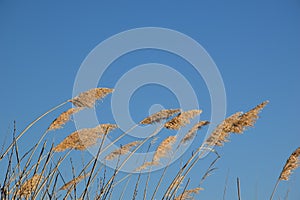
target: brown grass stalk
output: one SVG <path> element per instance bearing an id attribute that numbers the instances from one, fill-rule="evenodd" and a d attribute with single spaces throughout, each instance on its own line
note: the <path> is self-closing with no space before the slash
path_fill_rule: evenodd
<path id="1" fill-rule="evenodd" d="M 14 145 L 14 143 L 18 141 L 31 127 L 45 116 L 57 109 L 61 107 L 67 103 L 69 102 L 67 101 L 65 102 L 64 102 L 60 104 L 49 110 L 37 118 L 26 127 L 15 139 L 5 151 L 0 157 L 0 161 L 2 160 Z"/>
<path id="2" fill-rule="evenodd" d="M 102 190 L 106 191 L 109 186 L 110 186 L 112 182 L 115 178 L 122 168 L 134 153 L 144 144 L 150 139 L 152 138 L 160 131 L 161 127 L 157 127 L 157 128 L 151 135 L 146 138 L 132 151 L 131 152 L 126 158 L 120 165 L 120 166 L 115 169 L 115 173 L 108 181 L 104 187 L 104 189 Z"/>

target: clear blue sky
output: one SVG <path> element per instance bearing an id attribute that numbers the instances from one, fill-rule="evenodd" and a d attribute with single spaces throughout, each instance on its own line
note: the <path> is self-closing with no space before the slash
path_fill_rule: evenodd
<path id="1" fill-rule="evenodd" d="M 222 199 L 226 176 L 229 174 L 227 199 L 236 199 L 235 179 L 240 176 L 243 199 L 267 199 L 280 172 L 287 158 L 300 144 L 299 120 L 300 106 L 300 95 L 299 91 L 300 79 L 300 4 L 299 0 L 233 1 L 143 1 L 76 1 L 27 1 L 23 2 L 0 0 L 0 87 L 1 93 L 0 116 L 0 127 L 1 145 L 7 133 L 11 132 L 13 119 L 17 121 L 18 132 L 40 114 L 72 96 L 73 84 L 77 71 L 84 59 L 92 49 L 102 41 L 115 34 L 133 28 L 151 26 L 168 28 L 182 32 L 199 42 L 211 56 L 219 68 L 226 88 L 227 100 L 227 116 L 239 110 L 245 111 L 267 99 L 271 102 L 265 109 L 255 127 L 248 130 L 244 135 L 232 137 L 232 141 L 217 151 L 223 156 L 217 164 L 218 170 L 206 180 L 203 186 L 205 189 L 196 199 Z M 201 119 L 209 119 L 210 105 L 209 95 L 201 77 L 195 75 L 187 63 L 175 56 L 161 52 L 148 50 L 129 54 L 114 62 L 108 75 L 104 78 L 99 86 L 112 87 L 122 74 L 138 64 L 153 62 L 168 64 L 183 73 L 198 92 L 200 106 L 204 111 Z M 138 120 L 147 114 L 152 104 L 162 104 L 167 107 L 177 103 L 165 101 L 171 96 L 168 90 L 155 86 L 149 86 L 136 92 L 130 105 L 134 119 Z M 300 169 L 292 175 L 291 181 L 281 183 L 276 195 L 283 198 L 288 188 L 290 189 L 289 199 L 295 200 L 300 198 Z M 25 137 L 26 143 L 30 143 L 58 113 L 51 115 L 30 131 L 30 136 Z M 200 176 L 199 171 L 203 170 L 200 163 L 190 174 L 194 177 Z M 109 110 L 109 98 L 102 103 L 101 108 Z M 71 125 L 67 125 L 70 131 L 74 129 Z M 192 184 L 197 187 L 197 180 Z M 205 166 L 210 162 L 204 160 Z M 111 118 L 103 119 L 112 122 Z M 120 65 L 125 67 L 119 70 Z M 160 95 L 155 95 L 158 90 Z"/>

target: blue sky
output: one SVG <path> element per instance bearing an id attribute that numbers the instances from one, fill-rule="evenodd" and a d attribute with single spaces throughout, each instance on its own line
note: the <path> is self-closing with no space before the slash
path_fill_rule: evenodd
<path id="1" fill-rule="evenodd" d="M 300 2 L 296 0 L 277 1 L 261 1 L 255 0 L 250 2 L 232 1 L 221 2 L 217 1 L 147 1 L 88 1 L 53 1 L 49 2 L 33 1 L 20 2 L 1 0 L 0 5 L 0 88 L 1 92 L 0 121 L 1 142 L 11 132 L 13 120 L 16 120 L 18 132 L 40 114 L 63 101 L 72 97 L 73 84 L 79 67 L 91 50 L 108 37 L 128 29 L 151 26 L 168 28 L 184 33 L 202 45 L 210 55 L 218 67 L 224 81 L 227 98 L 227 116 L 239 110 L 245 111 L 265 100 L 270 100 L 270 104 L 264 110 L 255 127 L 248 130 L 244 135 L 232 137 L 231 141 L 217 151 L 223 156 L 217 164 L 218 170 L 202 185 L 205 189 L 196 199 L 222 199 L 227 173 L 229 178 L 228 183 L 227 199 L 236 198 L 235 179 L 240 176 L 243 199 L 264 199 L 268 198 L 274 184 L 287 158 L 300 144 L 299 122 L 300 48 Z M 202 77 L 194 73 L 191 66 L 183 60 L 169 53 L 151 50 L 145 50 L 131 53 L 121 57 L 113 63 L 107 73 L 100 82 L 99 86 L 113 87 L 122 74 L 137 65 L 152 62 L 163 63 L 175 68 L 187 78 L 197 93 L 200 107 L 203 111 L 202 119 L 210 119 L 210 97 Z M 168 107 L 177 105 L 175 97 L 165 88 L 154 85 L 141 88 L 131 97 L 130 108 L 133 119 L 137 121 L 146 116 L 152 104 L 161 104 Z M 283 198 L 288 188 L 290 189 L 289 199 L 298 199 L 300 195 L 298 187 L 300 183 L 300 173 L 298 169 L 292 176 L 291 181 L 280 183 L 277 195 Z M 42 132 L 58 113 L 46 118 L 25 137 L 24 146 Z M 110 101 L 108 97 L 99 107 L 109 114 L 100 120 L 114 122 L 109 112 Z M 199 176 L 198 172 L 202 170 L 201 163 L 191 172 L 191 176 Z M 75 127 L 68 125 L 66 129 L 72 131 Z M 203 160 L 205 166 L 210 162 Z M 197 180 L 192 184 L 197 187 Z"/>

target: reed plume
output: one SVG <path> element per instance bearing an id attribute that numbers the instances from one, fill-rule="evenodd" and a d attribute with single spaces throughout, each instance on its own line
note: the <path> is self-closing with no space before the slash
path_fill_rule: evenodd
<path id="1" fill-rule="evenodd" d="M 73 179 L 62 186 L 59 190 L 68 190 L 72 188 L 78 183 L 86 177 L 90 175 L 89 174 L 88 172 L 87 174 L 81 175 Z"/>
<path id="2" fill-rule="evenodd" d="M 188 132 L 183 138 L 180 143 L 181 144 L 185 144 L 189 141 L 193 139 L 195 136 L 196 132 L 204 126 L 209 124 L 211 122 L 207 121 L 201 121 L 197 123 L 188 131 Z"/>
<path id="3" fill-rule="evenodd" d="M 102 124 L 92 128 L 88 128 L 79 130 L 72 133 L 64 139 L 61 143 L 56 146 L 53 150 L 57 152 L 64 151 L 68 149 L 84 150 L 91 146 L 95 145 L 96 144 L 98 139 L 103 138 L 104 135 L 109 133 L 113 129 L 117 128 L 117 125 L 113 124 Z"/>
<path id="4" fill-rule="evenodd" d="M 105 157 L 106 160 L 112 160 L 118 157 L 119 156 L 127 154 L 131 149 L 132 148 L 136 146 L 142 142 L 140 141 L 136 141 L 129 143 L 115 150 Z"/>
<path id="5" fill-rule="evenodd" d="M 180 113 L 175 117 L 169 121 L 164 124 L 165 128 L 170 129 L 177 130 L 181 128 L 183 126 L 190 123 L 190 119 L 191 119 L 198 115 L 202 113 L 202 110 L 190 110 L 188 111 L 182 112 Z"/>
<path id="6" fill-rule="evenodd" d="M 163 120 L 167 119 L 177 113 L 180 112 L 180 109 L 168 109 L 166 110 L 162 110 L 149 116 L 140 122 L 140 124 L 147 124 L 158 123 L 162 121 Z"/>
<path id="7" fill-rule="evenodd" d="M 23 183 L 20 188 L 17 192 L 17 196 L 24 197 L 27 199 L 29 198 L 32 193 L 33 192 L 35 191 L 40 181 L 43 177 L 39 174 L 35 174 L 34 176 Z"/>
<path id="8" fill-rule="evenodd" d="M 186 189 L 183 193 L 176 197 L 175 198 L 174 200 L 191 200 L 195 199 L 190 195 L 193 194 L 198 194 L 199 192 L 200 191 L 204 189 L 202 188 L 198 187 L 193 189 L 187 190 Z"/>
<path id="9" fill-rule="evenodd" d="M 114 91 L 114 89 L 106 88 L 94 88 L 87 91 L 81 93 L 77 96 L 70 100 L 69 101 L 75 105 L 77 107 L 86 107 L 90 108 L 94 107 L 96 101 L 101 99 L 103 98 Z"/>
<path id="10" fill-rule="evenodd" d="M 176 141 L 177 137 L 175 136 L 170 136 L 168 137 L 163 141 L 161 143 L 158 147 L 154 155 L 153 159 L 154 163 L 155 163 L 159 162 L 161 158 L 166 157 L 167 157 L 168 152 L 172 150 L 172 147 L 173 145 Z"/>
<path id="11" fill-rule="evenodd" d="M 159 162 L 155 161 L 148 161 L 150 162 L 146 162 L 142 165 L 136 168 L 134 171 L 141 171 L 147 168 L 152 166 L 156 166 L 159 165 Z"/>
<path id="12" fill-rule="evenodd" d="M 278 179 L 277 180 L 272 192 L 270 199 L 271 200 L 273 199 L 275 193 L 280 181 L 283 180 L 289 181 L 290 176 L 294 170 L 300 166 L 300 147 L 298 147 L 290 156 L 287 160 L 286 163 L 283 168 Z"/>
<path id="13" fill-rule="evenodd" d="M 242 113 L 243 112 L 238 112 L 234 114 L 227 118 L 218 125 L 213 131 L 208 138 L 207 138 L 205 143 L 211 146 L 215 145 L 220 146 L 222 146 L 224 142 L 228 142 L 229 134 L 232 129 L 232 125 L 237 122 L 239 117 Z"/>
<path id="14" fill-rule="evenodd" d="M 72 115 L 82 110 L 84 108 L 82 107 L 78 107 L 76 108 L 71 108 L 64 112 L 60 115 L 52 122 L 47 130 L 49 131 L 57 129 L 62 128 L 62 126 L 68 122 L 70 120 L 71 116 Z"/>
<path id="15" fill-rule="evenodd" d="M 218 125 L 208 138 L 207 137 L 206 144 L 213 146 L 212 145 L 222 146 L 224 142 L 228 142 L 229 140 L 229 134 L 232 133 L 240 134 L 244 132 L 247 127 L 252 127 L 256 121 L 259 117 L 258 115 L 263 108 L 267 105 L 269 101 L 265 101 L 249 111 L 243 114 L 242 112 L 238 112 L 234 114 L 227 118 Z"/>
<path id="16" fill-rule="evenodd" d="M 256 107 L 245 113 L 240 115 L 238 120 L 234 123 L 232 125 L 229 131 L 230 132 L 237 133 L 237 134 L 241 133 L 248 127 L 253 127 L 256 121 L 259 117 L 258 115 L 261 111 L 269 102 L 270 101 L 265 101 L 260 104 L 256 106 Z"/>
<path id="17" fill-rule="evenodd" d="M 298 147 L 290 156 L 286 162 L 285 166 L 284 166 L 282 171 L 279 177 L 279 180 L 289 180 L 289 178 L 291 174 L 294 170 L 300 166 L 300 147 Z"/>
<path id="18" fill-rule="evenodd" d="M 159 162 L 161 158 L 166 157 L 168 152 L 172 150 L 172 147 L 173 145 L 176 141 L 177 137 L 175 136 L 170 136 L 163 140 L 157 148 L 152 160 L 153 161 L 146 162 L 142 165 L 136 168 L 134 171 L 140 171 L 145 169 L 151 166 L 156 166 L 160 164 L 160 162 Z"/>

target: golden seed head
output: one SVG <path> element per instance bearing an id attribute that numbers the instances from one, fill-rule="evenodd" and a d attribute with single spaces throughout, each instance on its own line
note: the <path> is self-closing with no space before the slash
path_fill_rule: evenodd
<path id="1" fill-rule="evenodd" d="M 167 155 L 172 149 L 173 144 L 176 142 L 177 137 L 175 136 L 170 136 L 168 137 L 163 141 L 161 143 L 158 147 L 154 155 L 153 160 L 153 161 L 158 162 L 159 162 L 161 158 L 166 157 Z"/>
<path id="2" fill-rule="evenodd" d="M 279 180 L 289 180 L 289 178 L 292 173 L 295 169 L 299 167 L 300 163 L 300 147 L 298 147 L 290 156 L 286 162 L 286 163 L 280 175 Z"/>
<path id="3" fill-rule="evenodd" d="M 267 105 L 269 101 L 265 101 L 249 111 L 243 114 L 242 112 L 238 112 L 234 114 L 227 118 L 218 125 L 208 138 L 207 137 L 206 144 L 213 146 L 212 145 L 222 146 L 224 142 L 228 142 L 229 134 L 232 133 L 240 134 L 244 132 L 247 127 L 254 126 L 254 124 L 259 117 L 258 115 L 263 108 Z"/>
<path id="4" fill-rule="evenodd" d="M 138 167 L 133 171 L 137 171 L 135 172 L 140 171 L 141 171 L 151 166 L 158 166 L 159 164 L 159 162 L 155 161 L 149 161 L 151 162 L 146 162 L 142 165 Z"/>
<path id="5" fill-rule="evenodd" d="M 35 174 L 34 176 L 23 183 L 20 188 L 17 192 L 17 195 L 21 197 L 25 197 L 28 198 L 31 194 L 34 190 L 35 191 L 39 183 L 43 178 L 40 174 Z"/>
<path id="6" fill-rule="evenodd" d="M 68 190 L 72 188 L 78 183 L 86 177 L 90 175 L 89 174 L 88 172 L 87 174 L 81 175 L 73 179 L 62 186 L 59 190 Z"/>
<path id="7" fill-rule="evenodd" d="M 136 141 L 129 143 L 115 150 L 105 157 L 106 160 L 112 160 L 122 155 L 124 155 L 128 153 L 131 149 L 132 148 L 136 146 L 142 142 L 140 141 Z"/>
<path id="8" fill-rule="evenodd" d="M 202 110 L 191 110 L 183 112 L 180 113 L 175 117 L 169 121 L 165 123 L 164 127 L 168 129 L 172 129 L 177 130 L 186 125 L 189 124 L 191 119 L 198 115 L 202 113 Z"/>
<path id="9" fill-rule="evenodd" d="M 79 130 L 72 133 L 64 139 L 61 143 L 56 146 L 53 150 L 57 152 L 64 151 L 68 149 L 84 150 L 96 144 L 98 139 L 103 138 L 103 136 L 107 134 L 112 130 L 118 127 L 114 124 L 101 124 L 93 128 L 88 128 Z"/>
<path id="10" fill-rule="evenodd" d="M 185 144 L 189 141 L 193 139 L 197 131 L 203 127 L 204 126 L 209 124 L 209 121 L 201 121 L 197 123 L 188 131 L 188 132 L 183 138 L 180 143 L 181 144 Z"/>
<path id="11" fill-rule="evenodd" d="M 78 112 L 84 108 L 81 107 L 77 107 L 79 108 L 71 108 L 68 110 L 64 112 L 55 119 L 51 124 L 48 129 L 48 131 L 57 129 L 62 128 L 62 126 L 68 122 L 70 120 L 71 116 L 72 115 Z"/>
<path id="12" fill-rule="evenodd" d="M 103 98 L 114 91 L 114 89 L 106 88 L 94 88 L 82 93 L 70 100 L 69 101 L 73 103 L 76 107 L 86 107 L 90 108 L 94 107 L 96 101 L 101 99 Z"/>
<path id="13" fill-rule="evenodd" d="M 193 194 L 198 194 L 199 192 L 200 191 L 204 189 L 202 188 L 198 187 L 193 189 L 187 190 L 186 189 L 183 193 L 176 197 L 175 198 L 174 200 L 191 200 L 195 199 L 190 195 Z"/>
<path id="14" fill-rule="evenodd" d="M 158 123 L 162 121 L 163 120 L 167 119 L 177 113 L 180 112 L 180 109 L 170 109 L 166 110 L 162 110 L 158 112 L 151 115 L 140 122 L 140 124 L 147 124 Z"/>

